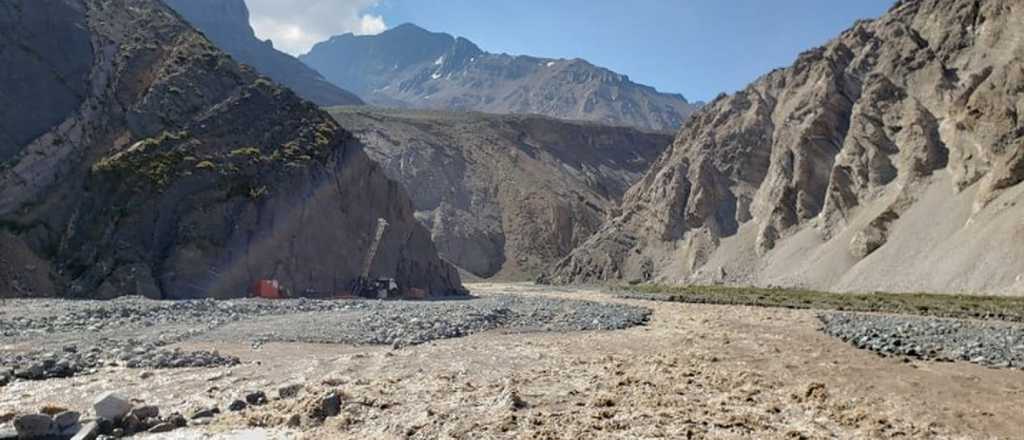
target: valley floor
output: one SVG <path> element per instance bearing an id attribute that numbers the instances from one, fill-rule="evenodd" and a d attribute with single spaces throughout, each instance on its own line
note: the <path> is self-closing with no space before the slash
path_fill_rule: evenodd
<path id="1" fill-rule="evenodd" d="M 0 414 L 32 410 L 50 402 L 72 408 L 88 408 L 94 395 L 112 388 L 165 409 L 221 405 L 244 389 L 274 390 L 286 384 L 305 383 L 310 397 L 335 389 L 343 396 L 343 413 L 320 426 L 291 430 L 283 427 L 289 415 L 309 410 L 309 399 L 275 400 L 265 406 L 219 417 L 211 425 L 148 438 L 467 438 L 578 439 L 605 438 L 1024 438 L 1024 370 L 994 369 L 964 362 L 938 363 L 879 357 L 823 333 L 816 311 L 647 301 L 620 298 L 606 292 L 583 288 L 564 289 L 522 284 L 474 284 L 469 289 L 485 299 L 509 294 L 529 297 L 564 298 L 649 308 L 652 312 L 648 324 L 619 330 L 523 333 L 495 330 L 405 347 L 270 342 L 255 344 L 195 337 L 175 344 L 184 350 L 214 350 L 240 358 L 240 365 L 202 369 L 145 370 L 153 375 L 143 379 L 139 370 L 104 368 L 94 374 L 36 382 L 15 382 L 0 389 Z M 287 321 L 276 317 L 265 322 L 276 327 Z M 11 313 L 14 302 L 0 307 Z"/>

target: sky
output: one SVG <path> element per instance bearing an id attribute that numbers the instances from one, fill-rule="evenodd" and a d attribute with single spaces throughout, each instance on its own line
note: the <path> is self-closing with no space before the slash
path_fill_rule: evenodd
<path id="1" fill-rule="evenodd" d="M 276 48 L 297 55 L 306 52 L 317 42 L 342 33 L 375 34 L 409 21 L 429 30 L 466 37 L 486 51 L 554 58 L 582 58 L 665 92 L 681 93 L 692 101 L 713 99 L 717 94 L 737 91 L 771 69 L 790 65 L 801 52 L 823 44 L 860 19 L 878 17 L 890 7 L 894 0 L 863 0 L 845 1 L 823 0 L 246 0 L 251 10 L 253 25 L 259 37 L 273 40 Z"/>

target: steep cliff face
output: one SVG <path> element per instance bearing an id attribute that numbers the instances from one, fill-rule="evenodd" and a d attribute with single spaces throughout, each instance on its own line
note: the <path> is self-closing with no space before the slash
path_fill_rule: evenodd
<path id="1" fill-rule="evenodd" d="M 565 119 L 582 120 L 660 130 L 677 129 L 699 105 L 689 103 L 680 95 L 661 93 L 650 87 L 634 83 L 627 77 L 578 59 L 564 60 L 486 53 L 468 40 L 441 33 L 429 32 L 409 23 L 374 36 L 341 35 L 319 44 L 300 59 L 322 72 L 333 83 L 356 92 L 370 103 L 382 106 L 451 110 L 468 110 L 495 113 L 530 113 Z"/>
<path id="2" fill-rule="evenodd" d="M 0 165 L 0 295 L 110 298 L 131 293 L 166 298 L 243 296 L 255 280 L 275 278 L 298 294 L 331 295 L 345 291 L 357 275 L 380 217 L 391 222 L 371 271 L 375 275 L 396 277 L 404 287 L 424 289 L 437 296 L 462 290 L 454 268 L 440 260 L 426 230 L 415 221 L 412 205 L 402 189 L 366 156 L 357 142 L 324 112 L 233 61 L 156 0 L 20 0 L 4 3 L 0 33 L 12 43 L 4 51 L 24 52 L 45 62 L 53 76 L 25 83 L 4 83 L 0 96 L 17 107 L 33 107 L 28 97 L 64 92 L 55 82 L 78 91 L 79 106 L 68 112 L 64 101 L 46 109 L 66 116 L 27 143 L 17 143 Z M 69 33 L 76 42 L 83 32 L 90 46 L 65 56 L 43 57 L 47 46 L 27 37 L 49 32 Z M 88 67 L 82 77 L 62 73 L 79 71 L 82 64 Z"/>
<path id="3" fill-rule="evenodd" d="M 418 219 L 430 230 L 442 256 L 475 276 L 518 280 L 534 278 L 543 269 L 558 261 L 597 230 L 603 221 L 615 212 L 623 194 L 672 141 L 671 135 L 623 127 L 603 126 L 591 123 L 567 122 L 539 116 L 504 116 L 475 113 L 453 113 L 354 107 L 330 109 L 332 115 L 366 145 L 369 156 L 382 165 L 388 175 L 410 189 Z"/>
<path id="4" fill-rule="evenodd" d="M 73 25 L 82 19 L 84 11 L 71 5 L 39 3 L 26 5 L 19 2 L 2 2 L 0 6 L 0 25 L 5 31 L 0 37 L 0 84 L 4 84 L 4 93 L 0 94 L 0 161 L 7 160 L 19 150 L 20 146 L 34 139 L 77 109 L 87 91 L 87 78 L 93 57 L 88 31 Z M 34 32 L 46 28 L 53 29 L 48 32 Z"/>
<path id="5" fill-rule="evenodd" d="M 903 0 L 878 20 L 860 22 L 824 47 L 804 53 L 793 66 L 769 73 L 736 95 L 720 97 L 694 116 L 669 150 L 626 196 L 622 214 L 543 278 L 555 282 L 611 280 L 730 283 L 803 286 L 841 290 L 911 290 L 1018 293 L 1024 264 L 1024 230 L 1020 221 L 1024 206 L 1024 84 L 1024 4 L 1009 0 Z"/>
<path id="6" fill-rule="evenodd" d="M 325 80 L 320 74 L 297 59 L 274 48 L 272 42 L 259 40 L 250 25 L 249 12 L 244 0 L 164 0 L 166 4 L 180 14 L 191 24 L 202 32 L 217 46 L 240 62 L 252 66 L 260 73 L 293 90 L 300 96 L 322 106 L 347 105 L 359 105 L 363 103 L 361 99 L 349 91 L 344 90 Z"/>

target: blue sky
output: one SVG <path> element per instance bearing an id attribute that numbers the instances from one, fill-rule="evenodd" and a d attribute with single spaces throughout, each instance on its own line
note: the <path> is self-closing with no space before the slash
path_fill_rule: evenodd
<path id="1" fill-rule="evenodd" d="M 317 38 L 350 30 L 372 34 L 382 25 L 390 28 L 409 21 L 425 28 L 468 38 L 487 51 L 558 58 L 581 58 L 630 76 L 634 81 L 654 86 L 663 91 L 681 93 L 691 100 L 709 100 L 721 92 L 732 93 L 773 68 L 788 66 L 800 52 L 822 44 L 853 24 L 856 19 L 878 17 L 892 5 L 892 0 L 505 0 L 294 0 L 296 4 L 312 5 L 309 19 L 296 18 L 297 29 L 312 29 L 300 20 L 317 21 L 320 28 Z M 331 8 L 346 9 L 342 17 L 324 13 Z M 260 8 L 250 2 L 254 10 L 254 25 L 259 18 Z M 293 0 L 272 0 L 278 8 Z M 303 52 L 300 44 L 289 52 Z"/>
<path id="2" fill-rule="evenodd" d="M 635 81 L 655 86 L 658 90 L 682 93 L 692 100 L 707 100 L 722 92 L 732 93 L 773 68 L 789 65 L 800 52 L 824 43 L 851 25 L 857 18 L 876 18 L 891 6 L 893 0 L 857 0 L 849 1 L 817 0 L 519 0 L 507 1 L 454 0 L 385 0 L 373 10 L 391 26 L 410 21 L 428 29 L 467 37 L 487 51 L 554 57 L 579 57 L 628 75 Z"/>

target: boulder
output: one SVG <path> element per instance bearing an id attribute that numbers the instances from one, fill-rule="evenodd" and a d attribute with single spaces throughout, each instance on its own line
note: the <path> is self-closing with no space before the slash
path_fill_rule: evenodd
<path id="1" fill-rule="evenodd" d="M 137 417 L 130 413 L 126 416 L 125 416 L 121 422 L 121 427 L 125 432 L 126 434 L 130 435 L 144 430 L 142 421 Z"/>
<path id="2" fill-rule="evenodd" d="M 51 417 L 45 414 L 32 414 L 18 417 L 14 420 L 14 426 L 18 434 L 19 438 L 25 439 L 44 438 L 57 433 L 57 429 Z"/>
<path id="3" fill-rule="evenodd" d="M 234 412 L 241 411 L 247 408 L 246 402 L 241 400 L 236 400 L 228 405 L 228 410 Z"/>
<path id="4" fill-rule="evenodd" d="M 321 400 L 321 411 L 324 417 L 334 417 L 340 414 L 341 408 L 341 401 L 339 396 L 335 393 L 330 393 Z"/>
<path id="5" fill-rule="evenodd" d="M 97 418 L 95 421 L 98 427 L 99 434 L 110 435 L 113 431 L 115 426 L 113 421 L 109 419 L 103 418 Z"/>
<path id="6" fill-rule="evenodd" d="M 187 427 L 188 423 L 184 416 L 178 413 L 174 413 L 167 417 L 165 421 L 174 425 L 179 428 Z"/>
<path id="7" fill-rule="evenodd" d="M 81 431 L 83 427 L 81 423 L 76 423 L 72 425 L 61 429 L 60 430 L 60 436 L 65 439 L 70 438 L 74 436 Z"/>
<path id="8" fill-rule="evenodd" d="M 253 406 L 257 406 L 262 405 L 267 403 L 267 398 L 265 393 L 261 391 L 254 391 L 246 393 L 245 398 L 246 403 Z"/>
<path id="9" fill-rule="evenodd" d="M 219 414 L 220 412 L 219 408 L 207 408 L 196 411 L 193 415 L 189 418 L 193 420 L 204 418 L 212 418 Z"/>
<path id="10" fill-rule="evenodd" d="M 99 396 L 94 402 L 93 406 L 96 416 L 99 418 L 107 419 L 111 421 L 119 421 L 132 410 L 133 406 L 129 400 L 113 392 L 108 392 Z"/>
<path id="11" fill-rule="evenodd" d="M 280 399 L 288 399 L 296 397 L 304 390 L 304 385 L 300 384 L 292 384 L 281 387 L 278 391 L 278 395 Z"/>
<path id="12" fill-rule="evenodd" d="M 53 417 L 54 422 L 60 430 L 64 431 L 63 430 L 78 424 L 80 417 L 80 413 L 73 411 L 64 411 L 57 414 Z"/>

